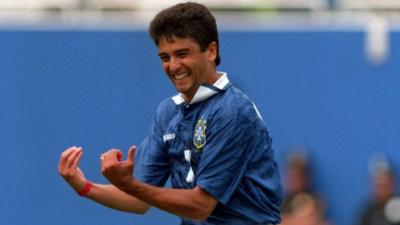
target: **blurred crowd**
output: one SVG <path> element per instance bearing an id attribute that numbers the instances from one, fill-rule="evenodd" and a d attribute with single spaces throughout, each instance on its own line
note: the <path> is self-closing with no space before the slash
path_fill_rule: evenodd
<path id="1" fill-rule="evenodd" d="M 283 181 L 284 187 L 284 198 L 281 207 L 282 217 L 282 221 L 281 225 L 334 225 L 329 219 L 326 212 L 329 205 L 324 198 L 324 195 L 314 188 L 312 163 L 310 162 L 310 158 L 307 152 L 303 150 L 294 150 L 287 155 L 284 167 Z M 400 225 L 400 198 L 396 194 L 396 187 L 395 172 L 388 159 L 381 155 L 372 156 L 368 164 L 370 179 L 370 195 L 363 205 L 360 209 L 356 219 L 353 225 Z"/>
<path id="2" fill-rule="evenodd" d="M 396 194 L 396 185 L 395 172 L 388 160 L 384 156 L 378 155 L 373 157 L 369 163 L 369 171 L 371 179 L 371 196 L 365 204 L 361 212 L 359 220 L 357 225 L 400 225 L 400 198 Z"/>

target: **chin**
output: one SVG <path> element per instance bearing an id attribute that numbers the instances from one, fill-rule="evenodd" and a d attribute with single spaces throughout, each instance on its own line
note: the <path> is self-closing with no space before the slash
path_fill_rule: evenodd
<path id="1" fill-rule="evenodd" d="M 175 86 L 177 91 L 182 93 L 186 93 L 191 90 L 190 89 L 190 88 L 186 86 L 176 86 L 178 85 Z"/>

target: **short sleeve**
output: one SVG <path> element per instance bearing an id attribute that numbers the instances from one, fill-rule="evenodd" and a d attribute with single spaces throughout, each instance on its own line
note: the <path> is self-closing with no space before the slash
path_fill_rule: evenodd
<path id="1" fill-rule="evenodd" d="M 232 111 L 232 108 L 226 107 L 215 114 L 213 119 L 208 122 L 207 131 L 207 142 L 203 150 L 199 167 L 197 185 L 218 199 L 221 203 L 226 204 L 236 190 L 244 175 L 248 166 L 250 160 L 253 155 L 262 148 L 261 143 L 265 143 L 265 138 L 269 138 L 262 121 L 258 116 L 254 108 L 251 104 L 247 104 L 243 107 L 235 107 Z"/>
<path id="2" fill-rule="evenodd" d="M 163 142 L 162 137 L 162 129 L 157 114 L 152 124 L 151 128 L 150 133 L 142 142 L 138 147 L 135 153 L 135 163 L 134 174 L 135 178 L 141 181 L 152 185 L 161 187 L 164 186 L 170 174 L 170 167 L 168 155 Z"/>

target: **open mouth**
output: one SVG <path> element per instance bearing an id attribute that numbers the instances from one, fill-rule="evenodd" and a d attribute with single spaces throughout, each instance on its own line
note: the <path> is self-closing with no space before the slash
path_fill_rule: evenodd
<path id="1" fill-rule="evenodd" d="M 186 77 L 190 75 L 189 74 L 188 72 L 183 72 L 185 73 L 174 74 L 173 77 L 177 80 L 182 80 Z"/>

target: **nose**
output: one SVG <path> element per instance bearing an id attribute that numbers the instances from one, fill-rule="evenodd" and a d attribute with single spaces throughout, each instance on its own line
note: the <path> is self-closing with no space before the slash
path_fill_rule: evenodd
<path id="1" fill-rule="evenodd" d="M 172 57 L 169 64 L 169 70 L 173 73 L 174 73 L 178 72 L 181 66 L 181 62 L 179 58 L 173 57 Z"/>

